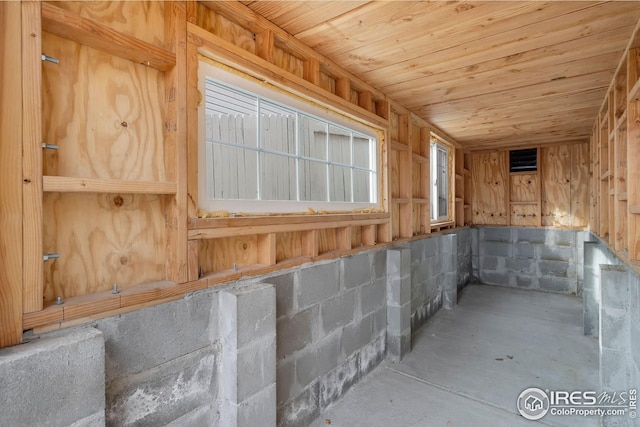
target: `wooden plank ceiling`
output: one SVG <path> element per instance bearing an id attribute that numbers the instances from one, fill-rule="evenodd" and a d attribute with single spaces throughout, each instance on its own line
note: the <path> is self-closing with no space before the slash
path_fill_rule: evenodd
<path id="1" fill-rule="evenodd" d="M 640 17 L 640 2 L 490 1 L 444 2 L 392 1 L 244 1 L 247 6 L 440 128 L 471 150 L 527 144 L 541 144 L 588 139 L 594 121 L 624 50 Z"/>

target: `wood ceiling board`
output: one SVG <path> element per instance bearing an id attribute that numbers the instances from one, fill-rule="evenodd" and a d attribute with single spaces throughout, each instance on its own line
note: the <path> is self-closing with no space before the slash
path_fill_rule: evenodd
<path id="1" fill-rule="evenodd" d="M 471 63 L 461 60 L 459 64 L 454 65 L 452 60 L 451 67 L 441 71 L 429 71 L 430 65 L 423 65 L 419 68 L 411 65 L 402 67 L 402 70 L 390 71 L 386 74 L 380 74 L 377 69 L 362 75 L 392 83 L 380 89 L 392 90 L 410 82 L 419 81 L 423 84 L 429 84 L 445 82 L 449 80 L 463 78 L 476 78 L 483 73 L 494 71 L 502 71 L 511 72 L 531 68 L 547 67 L 615 52 L 620 56 L 622 41 L 633 31 L 634 25 L 630 25 L 619 28 L 611 29 L 602 33 L 592 35 L 549 46 L 545 46 L 492 60 L 485 60 L 480 57 L 481 62 Z M 404 74 L 405 79 L 397 81 L 393 78 L 397 74 Z M 440 64 L 433 67 L 441 67 Z"/>
<path id="2" fill-rule="evenodd" d="M 602 101 L 602 88 L 600 88 L 567 96 L 563 94 L 558 96 L 553 100 L 545 99 L 527 102 L 526 104 L 505 104 L 479 109 L 461 110 L 463 109 L 447 110 L 440 114 L 435 114 L 427 106 L 421 110 L 423 115 L 427 115 L 444 126 L 448 126 L 454 123 L 468 123 L 472 121 L 503 120 L 533 117 L 539 117 L 546 114 L 559 114 L 564 113 L 587 106 L 595 109 L 595 114 L 597 114 Z"/>
<path id="3" fill-rule="evenodd" d="M 253 2 L 247 2 L 249 8 L 263 16 L 293 35 L 334 19 L 346 13 L 355 12 L 354 10 L 370 2 L 367 1 L 255 1 Z"/>
<path id="4" fill-rule="evenodd" d="M 356 32 L 363 41 L 356 48 L 345 50 L 349 43 L 344 34 L 344 28 L 337 27 L 332 31 L 341 33 L 341 38 L 333 38 L 333 44 L 338 46 L 332 49 L 322 46 L 315 47 L 321 52 L 330 57 L 335 58 L 338 62 L 352 71 L 363 72 L 421 58 L 429 58 L 449 49 L 454 49 L 459 54 L 463 54 L 463 48 L 486 51 L 490 48 L 541 36 L 546 32 L 557 31 L 563 27 L 563 21 L 567 25 L 571 25 L 583 18 L 582 14 L 574 15 L 565 13 L 568 7 L 563 1 L 550 4 L 531 2 L 522 3 L 500 2 L 491 2 L 464 12 L 460 17 L 448 13 L 426 14 L 428 21 L 419 24 L 380 24 L 393 28 L 399 26 L 397 35 L 390 35 L 375 42 L 370 41 L 383 31 L 370 32 L 365 28 L 361 28 Z M 572 2 L 570 12 L 589 10 L 588 16 L 597 16 L 600 10 L 592 11 L 588 3 Z M 545 16 L 542 23 L 539 9 L 543 5 L 549 9 L 549 19 Z M 484 8 L 492 8 L 486 17 L 482 15 Z M 478 15 L 467 18 L 471 12 Z M 444 12 L 445 8 L 440 8 L 438 12 Z"/>
<path id="5" fill-rule="evenodd" d="M 481 73 L 477 76 L 450 80 L 452 81 L 430 84 L 418 79 L 413 86 L 405 87 L 401 90 L 386 91 L 396 99 L 401 100 L 405 99 L 413 101 L 402 104 L 411 109 L 427 103 L 441 102 L 484 95 L 502 91 L 517 91 L 537 85 L 542 92 L 548 83 L 568 81 L 597 73 L 605 72 L 610 81 L 613 76 L 611 71 L 620 58 L 619 51 L 595 57 L 578 60 L 563 64 L 549 66 L 548 68 L 537 67 Z M 557 84 L 559 90 L 564 92 L 561 84 Z"/>

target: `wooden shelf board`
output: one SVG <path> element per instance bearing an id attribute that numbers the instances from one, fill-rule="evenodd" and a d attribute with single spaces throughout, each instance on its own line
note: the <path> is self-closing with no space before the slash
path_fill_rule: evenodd
<path id="1" fill-rule="evenodd" d="M 611 196 L 615 196 L 616 193 L 614 188 L 610 188 L 612 189 L 609 189 L 609 195 Z"/>
<path id="2" fill-rule="evenodd" d="M 640 78 L 633 86 L 629 92 L 627 97 L 628 101 L 640 101 Z"/>
<path id="3" fill-rule="evenodd" d="M 628 193 L 627 192 L 617 193 L 617 200 L 622 201 L 627 201 L 628 197 Z"/>
<path id="4" fill-rule="evenodd" d="M 392 203 L 402 204 L 406 204 L 410 202 L 412 200 L 409 198 L 392 198 Z"/>
<path id="5" fill-rule="evenodd" d="M 464 201 L 462 197 L 455 197 L 455 201 L 456 203 L 460 203 Z"/>
<path id="6" fill-rule="evenodd" d="M 636 205 L 629 206 L 629 213 L 634 214 L 640 214 L 640 204 Z"/>
<path id="7" fill-rule="evenodd" d="M 413 203 L 422 204 L 427 204 L 429 203 L 429 199 L 421 198 L 413 198 L 412 201 Z"/>
<path id="8" fill-rule="evenodd" d="M 466 209 L 470 209 L 471 207 L 471 205 L 469 204 L 465 204 L 462 206 Z"/>
<path id="9" fill-rule="evenodd" d="M 138 194 L 176 194 L 178 185 L 174 182 L 142 182 L 118 180 L 51 176 L 43 176 L 43 192 L 74 192 L 97 193 L 115 193 Z"/>
<path id="10" fill-rule="evenodd" d="M 309 215 L 266 217 L 222 218 L 212 218 L 208 219 L 190 218 L 188 224 L 188 240 L 210 239 L 246 235 L 316 230 L 345 227 L 386 224 L 390 218 L 388 213 L 381 214 L 327 215 Z"/>
<path id="11" fill-rule="evenodd" d="M 400 151 L 409 151 L 409 146 L 405 144 L 399 142 L 395 140 L 392 140 L 391 143 L 391 147 L 393 150 Z"/>
<path id="12" fill-rule="evenodd" d="M 412 160 L 421 163 L 429 163 L 429 159 L 428 158 L 421 155 L 420 154 L 412 153 Z"/>
<path id="13" fill-rule="evenodd" d="M 42 29 L 59 36 L 107 53 L 116 56 L 163 71 L 170 69 L 176 64 L 176 56 L 171 52 L 154 45 L 131 36 L 126 35 L 102 24 L 69 11 L 60 8 L 49 3 L 42 3 Z"/>
<path id="14" fill-rule="evenodd" d="M 535 201 L 510 201 L 510 204 L 513 205 L 536 205 L 539 204 Z"/>

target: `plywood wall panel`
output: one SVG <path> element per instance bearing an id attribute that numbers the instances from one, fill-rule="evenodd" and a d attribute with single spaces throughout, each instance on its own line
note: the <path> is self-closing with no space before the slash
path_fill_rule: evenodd
<path id="1" fill-rule="evenodd" d="M 508 225 L 507 220 L 506 202 L 508 179 L 507 156 L 508 152 L 484 152 L 472 154 L 472 181 L 474 197 L 472 203 L 473 219 L 473 223 L 479 225 Z"/>
<path id="2" fill-rule="evenodd" d="M 276 262 L 279 262 L 283 260 L 301 256 L 302 254 L 302 233 L 298 232 L 288 232 L 284 233 L 276 233 Z"/>
<path id="3" fill-rule="evenodd" d="M 542 226 L 571 226 L 571 148 L 565 144 L 560 146 L 544 147 L 540 150 L 541 155 L 539 161 L 542 179 Z"/>
<path id="4" fill-rule="evenodd" d="M 43 32 L 43 51 L 61 61 L 59 65 L 43 68 L 43 112 L 44 142 L 60 146 L 58 151 L 46 150 L 43 165 L 45 175 L 52 175 L 142 181 L 165 181 L 163 140 L 164 77 L 162 73 L 149 67 L 133 63 Z"/>
<path id="5" fill-rule="evenodd" d="M 163 280 L 165 276 L 165 240 L 164 201 L 163 196 L 150 195 L 54 193 L 45 193 L 43 202 L 44 222 L 44 253 L 59 253 L 60 258 L 44 262 L 44 302 L 51 302 L 58 296 L 65 298 L 112 289 L 114 281 L 122 289 L 147 282 Z"/>
<path id="6" fill-rule="evenodd" d="M 571 146 L 571 181 L 570 185 L 571 199 L 571 226 L 576 227 L 586 227 L 589 222 L 589 207 L 590 187 L 589 183 L 590 179 L 589 166 L 589 144 L 578 144 Z"/>
<path id="7" fill-rule="evenodd" d="M 222 38 L 251 53 L 255 53 L 255 43 L 254 34 L 235 23 L 217 14 L 199 3 L 197 16 L 198 20 L 197 25 L 214 34 Z"/>
<path id="8" fill-rule="evenodd" d="M 244 236 L 220 238 L 200 241 L 199 254 L 199 262 L 206 273 L 233 270 L 235 263 L 236 269 L 244 266 L 253 265 L 258 263 L 258 235 L 252 235 L 250 236 Z"/>
<path id="9" fill-rule="evenodd" d="M 536 210 L 537 212 L 537 205 L 533 204 L 515 204 L 511 206 L 510 219 L 511 225 L 516 226 L 534 227 L 537 226 L 538 220 Z"/>
<path id="10" fill-rule="evenodd" d="M 164 15 L 165 1 L 55 1 L 55 6 L 65 10 L 74 12 L 85 18 L 94 20 L 125 34 L 135 37 L 163 48 L 165 43 L 164 22 Z"/>
<path id="11" fill-rule="evenodd" d="M 276 46 L 275 51 L 274 64 L 291 73 L 301 78 L 305 77 L 304 76 L 304 61 L 285 51 L 277 47 Z"/>
<path id="12" fill-rule="evenodd" d="M 538 174 L 516 174 L 510 176 L 510 202 L 531 202 L 536 203 L 537 201 Z"/>

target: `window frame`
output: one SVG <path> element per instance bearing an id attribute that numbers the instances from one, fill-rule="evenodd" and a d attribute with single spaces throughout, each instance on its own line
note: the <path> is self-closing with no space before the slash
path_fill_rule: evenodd
<path id="1" fill-rule="evenodd" d="M 380 129 L 317 105 L 312 102 L 233 70 L 224 68 L 200 56 L 198 72 L 198 87 L 201 97 L 201 101 L 198 107 L 198 208 L 209 212 L 222 211 L 254 213 L 279 213 L 284 214 L 299 213 L 311 210 L 334 212 L 354 211 L 373 208 L 378 209 L 381 205 L 383 187 L 381 181 L 382 172 L 381 145 L 383 134 Z M 327 153 L 327 159 L 317 162 L 327 165 L 327 185 L 325 190 L 329 199 L 331 190 L 330 177 L 330 167 L 335 166 L 348 168 L 351 176 L 351 200 L 354 200 L 354 170 L 373 174 L 369 181 L 369 193 L 371 201 L 365 202 L 341 201 L 310 201 L 300 200 L 300 175 L 298 170 L 300 162 L 307 160 L 319 161 L 316 159 L 308 159 L 300 154 L 299 128 L 296 124 L 296 152 L 294 157 L 296 162 L 296 188 L 297 200 L 258 200 L 236 199 L 212 199 L 208 197 L 206 143 L 206 99 L 205 81 L 207 77 L 216 82 L 257 97 L 262 100 L 296 112 L 298 116 L 302 115 L 328 123 L 326 129 L 329 130 L 333 126 L 351 132 L 350 148 L 351 152 L 350 165 L 339 165 L 331 160 Z M 354 135 L 372 139 L 369 150 L 369 169 L 358 166 L 353 154 L 353 146 Z M 259 194 L 261 176 L 259 159 L 256 168 L 256 176 Z M 331 151 L 329 144 L 329 135 L 327 135 L 327 152 Z M 256 132 L 260 141 L 259 128 Z M 269 150 L 261 150 L 270 154 Z"/>
<path id="2" fill-rule="evenodd" d="M 453 198 L 453 194 L 452 196 L 454 171 L 452 171 L 452 146 L 436 136 L 432 134 L 430 142 L 430 160 L 429 164 L 430 168 L 430 219 L 432 224 L 438 224 L 452 221 L 453 208 L 452 210 Z M 446 200 L 444 204 L 446 207 L 446 215 L 439 215 L 440 204 L 439 199 L 440 182 L 438 179 L 439 172 L 438 167 L 439 152 L 445 152 L 445 160 L 444 164 L 447 176 L 444 181 Z"/>

